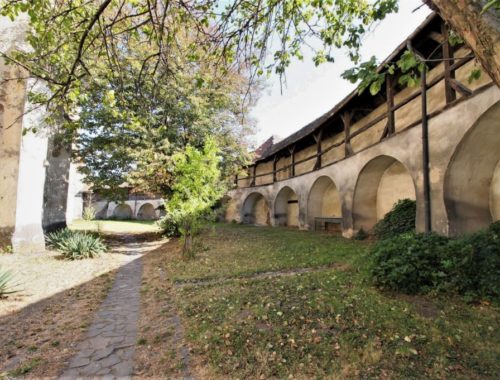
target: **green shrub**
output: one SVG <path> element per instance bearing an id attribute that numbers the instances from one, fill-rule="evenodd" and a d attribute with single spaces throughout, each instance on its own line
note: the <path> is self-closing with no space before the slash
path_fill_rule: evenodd
<path id="1" fill-rule="evenodd" d="M 15 289 L 16 284 L 13 284 L 13 276 L 11 272 L 9 271 L 5 271 L 0 268 L 0 298 L 4 298 L 10 294 L 16 293 L 18 290 Z"/>
<path id="2" fill-rule="evenodd" d="M 425 293 L 431 290 L 454 293 L 462 295 L 468 300 L 500 300 L 500 222 L 496 222 L 487 229 L 456 239 L 449 239 L 433 233 L 428 235 L 412 233 L 401 234 L 391 238 L 379 241 L 372 249 L 370 270 L 375 284 L 380 287 L 410 294 Z"/>
<path id="3" fill-rule="evenodd" d="M 168 237 L 179 237 L 180 235 L 179 227 L 177 222 L 172 217 L 168 212 L 166 215 L 161 218 L 158 222 L 159 225 L 162 230 L 164 235 Z"/>
<path id="4" fill-rule="evenodd" d="M 91 221 L 95 219 L 96 215 L 96 209 L 90 206 L 84 209 L 83 214 L 82 216 L 84 220 L 89 221 Z"/>
<path id="5" fill-rule="evenodd" d="M 71 260 L 89 258 L 93 258 L 106 251 L 106 246 L 100 237 L 96 234 L 86 232 L 74 231 L 67 229 L 57 231 L 47 234 L 46 239 L 48 245 L 54 248 L 62 254 L 67 259 Z"/>
<path id="6" fill-rule="evenodd" d="M 372 249 L 372 257 L 371 274 L 376 285 L 383 288 L 410 294 L 425 293 L 438 285 L 442 275 L 440 270 L 442 253 L 447 249 L 448 239 L 436 234 L 426 234 L 406 233 L 388 239 L 379 241 Z"/>
<path id="7" fill-rule="evenodd" d="M 384 218 L 377 223 L 374 228 L 374 234 L 379 239 L 386 239 L 402 233 L 414 231 L 415 230 L 416 208 L 416 201 L 408 199 L 403 199 L 394 204 L 392 210 L 385 215 Z"/>
<path id="8" fill-rule="evenodd" d="M 441 262 L 442 266 L 442 271 L 447 275 L 443 279 L 442 289 L 455 292 L 462 295 L 471 300 L 476 299 L 500 299 L 500 222 L 496 222 L 490 226 L 487 230 L 477 232 L 473 234 L 456 239 L 451 240 Z"/>

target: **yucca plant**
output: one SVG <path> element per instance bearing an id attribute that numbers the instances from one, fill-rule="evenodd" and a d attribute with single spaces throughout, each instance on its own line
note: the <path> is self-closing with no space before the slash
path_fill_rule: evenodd
<path id="1" fill-rule="evenodd" d="M 12 294 L 18 292 L 15 288 L 16 285 L 12 283 L 13 281 L 13 276 L 11 272 L 9 271 L 5 271 L 0 268 L 0 298 L 5 298 L 7 295 Z"/>
<path id="2" fill-rule="evenodd" d="M 94 207 L 90 206 L 84 209 L 82 217 L 83 217 L 83 219 L 87 221 L 91 221 L 95 219 L 96 215 L 96 211 Z"/>
<path id="3" fill-rule="evenodd" d="M 67 229 L 57 231 L 47 234 L 46 239 L 48 245 L 54 248 L 62 254 L 64 258 L 71 260 L 90 258 L 96 257 L 105 252 L 107 248 L 102 239 L 96 234 L 71 230 Z"/>

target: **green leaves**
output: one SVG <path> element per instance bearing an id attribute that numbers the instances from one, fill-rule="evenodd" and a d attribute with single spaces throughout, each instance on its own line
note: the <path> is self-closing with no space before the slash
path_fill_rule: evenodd
<path id="1" fill-rule="evenodd" d="M 490 10 L 491 9 L 493 9 L 497 11 L 500 10 L 500 0 L 490 0 L 485 4 L 481 13 L 482 14 Z"/>
<path id="2" fill-rule="evenodd" d="M 397 65 L 400 70 L 404 73 L 406 73 L 411 70 L 415 68 L 419 63 L 419 61 L 417 57 L 409 50 L 405 50 L 400 59 L 397 61 Z"/>
<path id="3" fill-rule="evenodd" d="M 375 95 L 379 92 L 382 87 L 382 85 L 385 81 L 386 74 L 382 72 L 377 72 L 377 64 L 376 57 L 372 56 L 370 60 L 366 62 L 361 63 L 359 66 L 346 71 L 342 74 L 342 78 L 349 80 L 352 83 L 360 82 L 358 86 L 358 93 L 362 94 L 368 87 L 371 94 Z"/>
<path id="4" fill-rule="evenodd" d="M 94 258 L 107 251 L 107 249 L 102 239 L 96 234 L 65 229 L 46 234 L 46 238 L 47 244 L 60 252 L 66 260 L 76 260 L 90 258 Z"/>
<path id="5" fill-rule="evenodd" d="M 479 300 L 490 299 L 498 302 L 500 294 L 500 222 L 495 222 L 487 229 L 455 239 L 451 239 L 435 234 L 416 234 L 412 232 L 403 233 L 378 242 L 372 250 L 371 255 L 373 263 L 371 270 L 375 283 L 381 287 L 405 293 L 427 293 L 431 291 L 446 291 L 462 295 L 469 300 Z"/>
<path id="6" fill-rule="evenodd" d="M 0 299 L 1 299 L 11 294 L 18 292 L 19 290 L 16 289 L 16 284 L 13 283 L 14 279 L 13 275 L 10 271 L 2 270 L 0 267 Z"/>
<path id="7" fill-rule="evenodd" d="M 30 27 L 27 38 L 33 50 L 19 53 L 18 58 L 34 75 L 47 81 L 51 85 L 53 110 L 63 108 L 69 113 L 80 93 L 85 93 L 87 83 L 104 83 L 115 78 L 122 78 L 129 63 L 133 62 L 144 69 L 153 68 L 158 60 L 168 62 L 169 68 L 175 71 L 178 57 L 196 65 L 207 59 L 217 61 L 216 71 L 220 73 L 235 68 L 249 70 L 260 75 L 274 71 L 281 75 L 294 59 L 303 59 L 303 45 L 313 41 L 315 65 L 333 61 L 332 48 L 347 47 L 352 60 L 357 61 L 361 38 L 372 23 L 397 10 L 397 0 L 379 0 L 372 2 L 352 0 L 333 1 L 301 0 L 265 0 L 261 2 L 229 2 L 224 8 L 218 1 L 204 0 L 193 2 L 170 1 L 167 6 L 160 0 L 71 1 L 22 0 L 5 2 L 1 13 L 14 19 L 21 13 L 29 14 Z M 189 43 L 181 56 L 168 57 L 170 51 L 188 39 Z M 143 76 L 152 74 L 141 70 L 138 80 L 139 86 Z"/>
<path id="8" fill-rule="evenodd" d="M 173 172 L 174 181 L 171 194 L 165 205 L 168 219 L 178 226 L 180 232 L 184 239 L 191 239 L 203 218 L 209 215 L 211 206 L 222 197 L 225 191 L 221 178 L 221 173 L 219 168 L 220 160 L 219 156 L 220 151 L 214 139 L 208 137 L 202 150 L 189 145 L 182 151 L 178 151 L 172 157 Z"/>
<path id="9" fill-rule="evenodd" d="M 370 60 L 362 63 L 354 68 L 347 70 L 342 74 L 342 78 L 346 79 L 353 83 L 359 82 L 358 89 L 359 94 L 363 93 L 368 88 L 372 96 L 380 92 L 383 87 L 387 74 L 396 75 L 400 85 L 411 87 L 417 86 L 420 82 L 420 74 L 426 67 L 414 53 L 407 49 L 395 63 L 388 63 L 379 67 L 375 56 L 372 56 Z"/>
<path id="10" fill-rule="evenodd" d="M 475 69 L 472 69 L 469 75 L 468 79 L 468 83 L 470 84 L 475 81 L 480 79 L 482 71 L 478 68 L 473 68 Z"/>

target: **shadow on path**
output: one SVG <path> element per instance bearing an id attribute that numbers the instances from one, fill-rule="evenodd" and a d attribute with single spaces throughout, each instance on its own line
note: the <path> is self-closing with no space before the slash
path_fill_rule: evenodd
<path id="1" fill-rule="evenodd" d="M 120 268 L 31 304 L 13 313 L 0 317 L 0 376 L 27 376 L 33 378 L 53 378 L 59 375 L 75 377 L 76 369 L 81 370 L 87 365 L 78 366 L 76 362 L 85 363 L 83 359 L 87 357 L 90 363 L 98 363 L 101 369 L 110 368 L 110 373 L 120 377 L 132 374 L 133 351 L 136 339 L 140 297 L 139 292 L 142 270 L 141 255 L 159 246 L 163 242 L 144 239 L 138 242 L 137 237 L 114 236 L 111 241 L 115 253 L 137 256 Z"/>

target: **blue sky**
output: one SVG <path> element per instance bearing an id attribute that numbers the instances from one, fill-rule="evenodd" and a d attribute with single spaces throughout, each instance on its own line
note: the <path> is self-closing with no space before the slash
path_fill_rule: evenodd
<path id="1" fill-rule="evenodd" d="M 251 114 L 256 121 L 256 134 L 254 139 L 256 143 L 260 144 L 273 134 L 284 138 L 299 129 L 326 112 L 353 90 L 354 86 L 340 77 L 341 73 L 353 65 L 346 56 L 345 52 L 339 51 L 335 56 L 335 63 L 325 63 L 316 68 L 312 61 L 306 57 L 302 62 L 297 61 L 292 64 L 287 72 L 286 85 L 281 94 L 279 78 L 276 74 L 267 80 L 267 85 Z M 400 9 L 398 13 L 389 16 L 379 24 L 366 36 L 361 51 L 364 60 L 368 59 L 374 54 L 381 62 L 431 13 L 425 5 L 415 12 L 412 12 L 422 4 L 420 0 L 400 0 Z"/>

